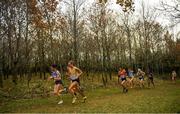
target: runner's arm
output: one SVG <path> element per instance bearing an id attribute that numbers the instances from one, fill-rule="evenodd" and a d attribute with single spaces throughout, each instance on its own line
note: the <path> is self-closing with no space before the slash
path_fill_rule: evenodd
<path id="1" fill-rule="evenodd" d="M 49 77 L 48 77 L 47 81 L 48 81 L 54 78 L 51 76 Z"/>
<path id="2" fill-rule="evenodd" d="M 80 71 L 80 69 L 76 67 L 76 71 L 78 72 L 78 76 L 79 78 L 82 74 L 83 73 L 81 69 Z"/>

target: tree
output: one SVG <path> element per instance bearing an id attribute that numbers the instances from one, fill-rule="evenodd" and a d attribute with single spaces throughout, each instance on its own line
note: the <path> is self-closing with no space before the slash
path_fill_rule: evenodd
<path id="1" fill-rule="evenodd" d="M 79 44 L 80 40 L 80 34 L 79 36 L 80 26 L 81 28 L 83 23 L 84 23 L 82 18 L 85 13 L 85 11 L 83 9 L 85 1 L 86 0 L 69 0 L 67 1 L 62 1 L 65 3 L 69 10 L 67 12 L 68 15 L 65 17 L 69 17 L 66 19 L 68 19 L 68 23 L 70 27 L 70 31 L 72 39 L 73 45 L 73 59 L 79 66 L 79 50 L 80 46 L 79 48 L 80 42 Z"/>
<path id="2" fill-rule="evenodd" d="M 165 14 L 169 16 L 171 20 L 173 20 L 174 21 L 173 26 L 174 26 L 180 23 L 180 1 L 178 0 L 172 0 L 168 2 L 161 1 L 161 8 L 158 8 L 159 10 L 165 12 Z"/>

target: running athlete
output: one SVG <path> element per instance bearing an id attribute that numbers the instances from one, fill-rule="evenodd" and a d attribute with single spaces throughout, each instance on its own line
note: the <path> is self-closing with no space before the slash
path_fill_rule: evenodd
<path id="1" fill-rule="evenodd" d="M 177 76 L 175 69 L 174 71 L 173 69 L 171 78 L 173 83 L 175 83 L 176 79 L 176 75 Z"/>
<path id="2" fill-rule="evenodd" d="M 69 91 L 73 96 L 72 104 L 73 103 L 75 103 L 77 98 L 77 93 L 76 95 L 77 91 L 83 98 L 83 101 L 84 103 L 87 98 L 84 94 L 82 90 L 80 88 L 80 81 L 79 77 L 81 76 L 82 72 L 80 69 L 74 66 L 74 62 L 73 61 L 69 61 L 68 63 L 67 72 L 68 70 L 67 75 L 68 75 L 71 82 L 70 81 L 70 85 L 68 89 L 69 89 Z"/>
<path id="3" fill-rule="evenodd" d="M 130 79 L 129 83 L 130 82 L 131 89 L 132 87 L 133 89 L 133 84 L 134 76 L 134 72 L 130 67 L 128 70 L 128 75 Z"/>
<path id="4" fill-rule="evenodd" d="M 61 100 L 57 103 L 60 104 L 64 103 L 63 102 L 62 96 L 61 93 L 63 90 L 63 86 L 62 79 L 60 73 L 57 69 L 57 65 L 53 64 L 50 68 L 51 68 L 51 75 L 48 79 L 48 80 L 53 79 L 55 83 L 54 88 L 54 95 L 58 95 L 56 96 L 60 97 Z"/>
<path id="5" fill-rule="evenodd" d="M 152 84 L 155 89 L 155 87 L 154 80 L 152 71 L 150 69 L 148 72 L 148 86 L 150 89 L 150 82 Z"/>
<path id="6" fill-rule="evenodd" d="M 139 67 L 138 69 L 137 76 L 139 76 L 140 83 L 140 87 L 144 87 L 144 80 L 145 72 L 143 72 Z"/>
<path id="7" fill-rule="evenodd" d="M 125 69 L 121 68 L 120 67 L 118 74 L 119 80 L 121 80 L 121 85 L 123 88 L 123 92 L 126 93 L 128 92 L 128 90 L 125 84 L 127 80 L 126 79 L 126 74 L 127 76 Z"/>

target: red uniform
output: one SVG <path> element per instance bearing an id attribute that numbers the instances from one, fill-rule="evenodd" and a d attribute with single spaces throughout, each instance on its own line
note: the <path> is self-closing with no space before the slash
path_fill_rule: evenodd
<path id="1" fill-rule="evenodd" d="M 118 72 L 119 77 L 124 78 L 126 77 L 126 73 L 125 69 L 122 69 L 122 70 Z"/>

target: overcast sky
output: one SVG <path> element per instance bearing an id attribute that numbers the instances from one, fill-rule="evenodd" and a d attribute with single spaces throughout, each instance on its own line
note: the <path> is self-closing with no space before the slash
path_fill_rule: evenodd
<path id="1" fill-rule="evenodd" d="M 135 0 L 135 12 L 133 14 L 132 19 L 133 21 L 138 20 L 138 18 L 142 17 L 141 13 L 142 11 L 142 2 L 144 2 L 146 11 L 147 9 L 151 9 L 149 10 L 153 12 L 150 13 L 155 13 L 151 10 L 154 8 L 160 8 L 161 6 L 161 1 L 166 2 L 167 2 L 167 3 L 172 5 L 174 3 L 170 1 L 173 1 L 171 0 Z M 159 14 L 157 18 L 156 17 L 156 21 L 160 23 L 162 26 L 167 27 L 168 27 L 168 28 L 171 32 L 175 34 L 179 32 L 180 30 L 180 26 L 178 25 L 173 27 L 169 27 L 173 24 L 171 22 L 173 21 L 170 21 L 168 16 L 164 15 L 163 12 L 162 12 L 158 10 L 155 11 Z M 121 8 L 120 6 L 116 4 L 116 0 L 109 0 L 109 1 L 111 5 L 110 4 L 109 8 L 114 10 L 115 12 L 119 13 L 123 13 Z M 90 4 L 94 2 L 95 1 L 97 0 L 86 0 L 87 2 L 85 3 L 90 3 Z"/>
<path id="2" fill-rule="evenodd" d="M 161 6 L 161 2 L 164 1 L 162 2 L 166 2 L 171 5 L 172 5 L 175 3 L 171 1 L 174 1 L 172 0 L 135 0 L 135 11 L 133 15 L 136 17 L 138 17 L 138 14 L 139 16 L 142 9 L 142 3 L 143 1 L 145 5 L 145 9 L 149 9 L 160 8 Z M 173 24 L 171 22 L 173 21 L 170 21 L 168 16 L 164 15 L 163 12 L 162 12 L 158 10 L 155 12 L 159 13 L 158 18 L 157 16 L 156 21 L 160 23 L 160 24 L 169 28 L 169 30 L 175 34 L 179 32 L 180 30 L 180 25 L 179 25 L 173 27 L 169 27 Z M 109 1 L 114 1 L 114 2 L 117 0 L 111 0 Z"/>
<path id="3" fill-rule="evenodd" d="M 156 19 L 157 23 L 158 22 L 165 27 L 168 27 L 169 30 L 175 34 L 179 32 L 180 30 L 180 25 L 175 26 L 173 27 L 169 27 L 172 25 L 172 21 L 170 21 L 169 16 L 166 16 L 165 13 L 159 10 L 157 10 L 157 8 L 161 8 L 162 7 L 161 4 L 162 1 L 166 3 L 166 2 L 171 5 L 175 4 L 173 3 L 175 2 L 171 2 L 174 0 L 137 0 L 133 1 L 135 2 L 135 11 L 133 15 L 132 19 L 136 19 L 135 20 L 139 18 L 137 17 L 140 17 L 142 10 L 142 2 L 143 2 L 145 6 L 145 10 L 151 9 L 149 10 L 151 11 L 154 9 L 156 9 L 156 11 L 158 14 L 157 18 Z M 111 7 L 118 12 L 121 12 L 121 8 L 120 7 L 116 5 L 112 5 Z M 108 1 L 116 3 L 116 0 L 110 0 Z M 152 12 L 150 12 L 152 13 L 154 12 Z"/>
<path id="4" fill-rule="evenodd" d="M 166 2 L 170 5 L 172 5 L 175 3 L 171 1 L 173 0 L 136 0 L 135 1 L 135 9 L 136 9 L 135 13 L 138 14 L 141 9 L 141 5 L 142 1 L 145 3 L 147 9 L 148 8 L 160 8 L 161 6 L 161 2 L 164 1 L 162 2 Z M 170 31 L 175 34 L 177 34 L 180 30 L 180 25 L 177 25 L 173 27 L 169 27 L 172 25 L 172 19 L 170 22 L 169 16 L 167 16 L 162 12 L 158 10 L 156 11 L 160 14 L 157 18 L 156 21 L 160 23 L 161 25 L 166 26 L 167 26 Z"/>

